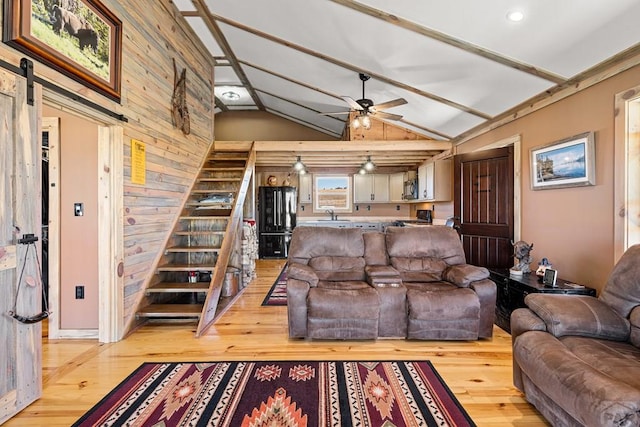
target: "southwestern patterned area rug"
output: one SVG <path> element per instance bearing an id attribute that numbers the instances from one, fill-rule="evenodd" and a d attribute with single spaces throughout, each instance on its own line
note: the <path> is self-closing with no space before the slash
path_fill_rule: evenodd
<path id="1" fill-rule="evenodd" d="M 443 381 L 429 361 L 379 362 L 359 361 L 263 361 L 259 362 L 160 363 L 144 363 L 108 395 L 74 424 L 74 426 L 268 426 L 274 427 L 313 426 L 398 426 L 476 426 Z"/>
<path id="2" fill-rule="evenodd" d="M 287 266 L 285 265 L 282 270 L 278 277 L 270 289 L 263 301 L 261 305 L 264 306 L 287 306 L 287 298 L 286 283 L 287 279 L 286 270 Z"/>

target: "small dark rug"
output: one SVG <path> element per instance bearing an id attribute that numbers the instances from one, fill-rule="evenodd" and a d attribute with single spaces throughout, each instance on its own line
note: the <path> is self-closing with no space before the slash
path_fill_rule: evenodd
<path id="1" fill-rule="evenodd" d="M 144 363 L 101 401 L 76 422 L 73 426 L 272 426 L 276 427 L 307 426 L 476 426 L 429 361 L 393 362 L 345 361 L 262 361 L 258 362 L 155 363 Z"/>
<path id="2" fill-rule="evenodd" d="M 286 283 L 287 279 L 286 270 L 287 266 L 285 265 L 282 270 L 278 277 L 270 289 L 263 301 L 261 305 L 264 306 L 287 306 L 287 298 Z"/>

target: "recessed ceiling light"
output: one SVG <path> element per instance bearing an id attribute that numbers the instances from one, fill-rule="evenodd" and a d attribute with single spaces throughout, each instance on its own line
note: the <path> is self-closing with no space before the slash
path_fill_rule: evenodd
<path id="1" fill-rule="evenodd" d="M 232 101 L 240 99 L 240 95 L 236 92 L 232 91 L 227 91 L 221 94 L 221 95 L 224 99 Z"/>
<path id="2" fill-rule="evenodd" d="M 512 11 L 507 14 L 507 19 L 513 22 L 519 22 L 523 20 L 524 18 L 524 13 L 520 11 Z"/>

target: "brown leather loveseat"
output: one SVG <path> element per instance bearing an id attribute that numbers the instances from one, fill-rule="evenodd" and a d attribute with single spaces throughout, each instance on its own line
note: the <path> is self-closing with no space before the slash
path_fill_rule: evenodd
<path id="1" fill-rule="evenodd" d="M 524 299 L 528 307 L 515 310 L 511 317 L 513 352 L 514 385 L 525 393 L 527 399 L 555 426 L 640 426 L 640 244 L 628 249 L 615 266 L 601 294 L 597 297 L 542 294 L 530 294 Z"/>
<path id="2" fill-rule="evenodd" d="M 496 288 L 486 269 L 466 264 L 462 245 L 456 231 L 445 225 L 413 228 L 389 227 L 384 232 L 366 231 L 356 228 L 298 227 L 294 230 L 289 251 L 287 276 L 288 320 L 290 337 L 322 339 L 373 339 L 380 337 L 445 340 L 472 340 L 491 337 L 495 310 Z"/>

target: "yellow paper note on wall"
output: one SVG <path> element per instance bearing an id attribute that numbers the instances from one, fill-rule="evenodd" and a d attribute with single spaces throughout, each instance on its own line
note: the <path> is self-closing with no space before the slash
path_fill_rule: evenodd
<path id="1" fill-rule="evenodd" d="M 145 184 L 146 172 L 146 159 L 145 152 L 146 148 L 144 143 L 140 141 L 132 139 L 131 142 L 131 182 L 134 184 Z"/>

